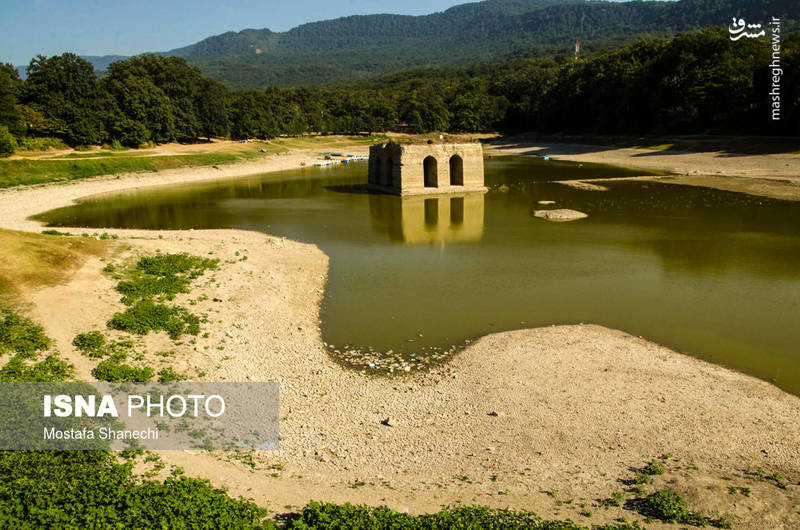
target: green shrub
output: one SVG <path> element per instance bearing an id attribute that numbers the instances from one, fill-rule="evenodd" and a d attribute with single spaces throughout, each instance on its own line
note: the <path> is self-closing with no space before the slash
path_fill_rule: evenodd
<path id="1" fill-rule="evenodd" d="M 643 473 L 650 475 L 659 475 L 664 474 L 665 470 L 664 463 L 658 460 L 653 459 L 642 469 Z"/>
<path id="2" fill-rule="evenodd" d="M 599 501 L 600 505 L 607 508 L 612 506 L 616 506 L 618 507 L 623 505 L 625 499 L 622 492 L 616 491 L 618 492 L 613 493 L 611 497 L 604 499 Z"/>
<path id="3" fill-rule="evenodd" d="M 0 125 L 0 157 L 7 157 L 11 155 L 17 147 L 17 143 L 14 137 L 10 133 L 6 126 Z"/>
<path id="4" fill-rule="evenodd" d="M 137 368 L 121 362 L 120 356 L 116 356 L 99 363 L 92 373 L 99 381 L 118 382 L 148 382 L 154 377 L 154 371 L 151 367 Z"/>
<path id="5" fill-rule="evenodd" d="M 652 494 L 645 499 L 644 506 L 644 510 L 647 515 L 657 518 L 665 522 L 671 523 L 686 524 L 696 526 L 705 526 L 710 525 L 721 528 L 730 528 L 731 526 L 729 521 L 723 517 L 715 519 L 706 517 L 700 512 L 695 512 L 688 510 L 685 501 L 676 493 L 669 489 L 665 489 Z"/>
<path id="6" fill-rule="evenodd" d="M 131 307 L 120 313 L 116 313 L 107 323 L 109 328 L 136 334 L 144 335 L 152 331 L 165 330 L 171 339 L 176 340 L 184 333 L 195 335 L 199 334 L 199 318 L 181 307 L 172 307 L 146 299 L 138 301 Z"/>
<path id="7" fill-rule="evenodd" d="M 646 498 L 646 505 L 650 515 L 669 523 L 683 523 L 688 512 L 684 499 L 672 490 L 666 489 L 652 494 Z"/>
<path id="8" fill-rule="evenodd" d="M 43 328 L 29 319 L 7 310 L 0 310 L 0 355 L 11 351 L 23 358 L 31 358 L 35 356 L 36 352 L 46 350 L 50 344 L 49 338 L 44 335 Z"/>
<path id="9" fill-rule="evenodd" d="M 105 355 L 105 353 L 102 349 L 106 342 L 105 337 L 99 330 L 77 334 L 71 343 L 84 354 L 90 357 L 101 357 Z"/>
<path id="10" fill-rule="evenodd" d="M 67 149 L 69 146 L 62 140 L 58 138 L 44 137 L 26 137 L 18 139 L 18 150 L 23 151 L 31 151 L 46 150 L 51 148 L 58 149 Z"/>

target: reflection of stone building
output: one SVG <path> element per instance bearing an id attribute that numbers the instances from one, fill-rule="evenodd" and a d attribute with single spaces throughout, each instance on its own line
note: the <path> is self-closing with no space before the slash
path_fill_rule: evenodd
<path id="1" fill-rule="evenodd" d="M 373 190 L 403 195 L 430 193 L 462 193 L 468 191 L 485 191 L 482 145 L 476 143 L 454 144 L 421 144 L 403 145 L 390 142 L 386 144 L 374 145 L 370 147 L 368 187 Z"/>
<path id="2" fill-rule="evenodd" d="M 370 195 L 370 213 L 374 230 L 385 235 L 394 241 L 410 244 L 423 244 L 453 242 L 471 242 L 478 241 L 482 238 L 484 215 L 484 193 L 468 193 L 466 194 L 443 195 L 434 197 L 424 196 L 399 197 L 388 195 Z"/>

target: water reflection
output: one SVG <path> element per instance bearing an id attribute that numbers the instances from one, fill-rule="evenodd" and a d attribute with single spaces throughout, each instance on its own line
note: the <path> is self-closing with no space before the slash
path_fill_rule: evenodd
<path id="1" fill-rule="evenodd" d="M 477 193 L 415 196 L 369 195 L 369 211 L 373 231 L 383 235 L 393 242 L 415 245 L 454 242 L 478 242 L 482 239 L 484 223 L 484 193 Z"/>

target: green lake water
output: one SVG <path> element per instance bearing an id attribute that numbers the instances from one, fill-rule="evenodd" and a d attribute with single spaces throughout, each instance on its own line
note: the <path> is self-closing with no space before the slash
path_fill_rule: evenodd
<path id="1" fill-rule="evenodd" d="M 705 189 L 631 181 L 606 182 L 607 192 L 577 190 L 554 181 L 565 179 L 632 175 L 628 170 L 523 157 L 500 157 L 486 160 L 487 194 L 408 198 L 366 193 L 366 163 L 291 171 L 203 183 L 151 188 L 96 198 L 38 216 L 53 226 L 164 229 L 242 228 L 261 231 L 319 245 L 332 259 L 321 316 L 324 340 L 336 350 L 388 352 L 407 360 L 440 355 L 484 334 L 511 329 L 565 323 L 598 323 L 639 335 L 697 357 L 724 364 L 773 381 L 787 390 L 800 395 L 800 204 Z M 589 218 L 559 224 L 530 216 L 532 208 L 574 208 L 589 214 Z M 555 200 L 555 206 L 539 206 L 540 200 Z"/>

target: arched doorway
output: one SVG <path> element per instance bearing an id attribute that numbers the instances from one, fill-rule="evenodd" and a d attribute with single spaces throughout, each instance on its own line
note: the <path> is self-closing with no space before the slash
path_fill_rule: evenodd
<path id="1" fill-rule="evenodd" d="M 368 178 L 370 184 L 379 185 L 381 184 L 381 177 L 383 169 L 382 166 L 382 161 L 379 155 L 376 159 L 376 167 L 374 173 L 372 172 L 369 173 L 369 180 Z"/>
<path id="2" fill-rule="evenodd" d="M 423 163 L 424 175 L 424 187 L 438 187 L 438 165 L 436 160 L 433 156 L 429 156 L 424 159 Z"/>
<path id="3" fill-rule="evenodd" d="M 463 159 L 458 155 L 453 155 L 450 159 L 449 163 L 450 171 L 450 186 L 464 186 L 463 173 Z"/>
<path id="4" fill-rule="evenodd" d="M 394 161 L 392 157 L 386 159 L 384 166 L 386 174 L 385 177 L 385 185 L 390 187 L 395 186 L 394 178 Z"/>

